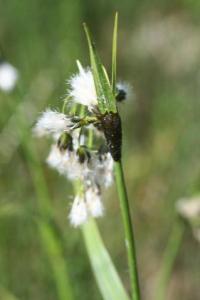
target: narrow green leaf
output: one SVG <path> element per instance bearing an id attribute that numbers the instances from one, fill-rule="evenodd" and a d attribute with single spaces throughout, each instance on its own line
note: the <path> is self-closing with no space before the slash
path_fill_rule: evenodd
<path id="1" fill-rule="evenodd" d="M 102 65 L 99 57 L 96 51 L 96 49 L 92 40 L 90 36 L 89 30 L 86 24 L 84 22 L 84 28 L 86 35 L 88 43 L 90 55 L 91 66 L 95 84 L 95 86 L 97 94 L 98 102 L 101 113 L 105 113 L 107 111 L 112 112 L 116 112 L 116 107 L 114 95 L 113 95 L 111 87 L 108 83 L 105 73 L 103 69 L 103 65 Z"/>
<path id="2" fill-rule="evenodd" d="M 89 222 L 84 225 L 82 230 L 87 250 L 91 263 L 96 280 L 101 293 L 104 300 L 130 300 L 125 290 L 117 272 L 115 267 L 105 246 L 102 240 L 96 224 L 94 220 L 90 220 Z"/>
<path id="3" fill-rule="evenodd" d="M 102 64 L 102 68 L 108 83 L 110 86 L 110 82 L 109 79 L 108 74 L 104 66 Z"/>
<path id="4" fill-rule="evenodd" d="M 115 95 L 116 85 L 116 73 L 117 68 L 116 64 L 117 54 L 117 39 L 118 23 L 118 12 L 116 12 L 115 17 L 113 33 L 113 37 L 112 50 L 112 90 L 114 95 Z"/>

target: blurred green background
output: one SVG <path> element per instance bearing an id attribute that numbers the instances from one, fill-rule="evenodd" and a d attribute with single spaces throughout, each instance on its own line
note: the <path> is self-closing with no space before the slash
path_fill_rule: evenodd
<path id="1" fill-rule="evenodd" d="M 53 273 L 45 248 L 42 244 L 36 221 L 48 208 L 47 198 L 51 203 L 56 237 L 60 239 L 61 251 L 64 256 L 64 263 L 71 281 L 75 299 L 94 300 L 102 299 L 94 280 L 80 230 L 70 228 L 67 218 L 73 194 L 72 187 L 67 181 L 45 165 L 45 159 L 49 150 L 49 142 L 45 140 L 37 140 L 32 137 L 31 128 L 40 112 L 47 107 L 60 108 L 66 91 L 66 79 L 77 70 L 75 62 L 77 58 L 86 66 L 89 62 L 87 45 L 82 25 L 83 21 L 87 22 L 91 29 L 103 61 L 109 70 L 111 63 L 111 41 L 114 13 L 119 11 L 118 78 L 129 82 L 134 89 L 129 101 L 120 105 L 124 133 L 123 154 L 125 172 L 131 204 L 133 220 L 135 227 L 141 286 L 144 299 L 154 299 L 158 272 L 162 264 L 163 253 L 175 218 L 175 202 L 180 198 L 197 194 L 200 189 L 200 135 L 200 2 L 196 0 L 178 0 L 172 1 L 162 0 L 124 1 L 60 0 L 14 0 L 6 1 L 0 0 L 0 43 L 5 58 L 18 69 L 20 76 L 17 88 L 11 93 L 7 94 L 0 92 L 0 176 L 0 300 L 16 299 L 29 300 L 49 300 L 58 299 Z M 188 226 L 185 231 L 168 289 L 167 300 L 199 300 L 200 257 L 198 244 Z M 128 273 L 121 221 L 115 187 L 114 185 L 105 196 L 106 215 L 98 221 L 102 235 L 125 285 L 128 289 Z"/>

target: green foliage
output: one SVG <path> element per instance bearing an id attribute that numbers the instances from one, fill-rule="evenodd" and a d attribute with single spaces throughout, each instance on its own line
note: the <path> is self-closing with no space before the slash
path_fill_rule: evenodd
<path id="1" fill-rule="evenodd" d="M 115 18 L 113 34 L 112 52 L 112 90 L 114 95 L 115 95 L 116 89 L 116 85 L 117 69 L 117 42 L 118 26 L 118 13 L 116 13 Z"/>
<path id="2" fill-rule="evenodd" d="M 83 233 L 86 246 L 87 250 L 92 266 L 93 272 L 102 295 L 104 300 L 128 300 L 129 298 L 125 290 L 113 263 L 105 247 L 99 232 L 96 224 L 94 220 L 90 220 L 87 224 L 85 224 L 82 231 Z"/>
<path id="3" fill-rule="evenodd" d="M 96 51 L 96 49 L 94 43 L 91 39 L 90 33 L 88 28 L 86 24 L 84 24 L 84 27 L 88 42 L 89 49 L 90 55 L 90 59 L 92 71 L 95 83 L 99 108 L 101 113 L 103 114 L 106 112 L 116 112 L 116 107 L 114 95 L 113 95 L 111 87 L 108 81 L 108 78 L 105 72 L 105 70 L 102 64 Z"/>
<path id="4" fill-rule="evenodd" d="M 174 204 L 178 198 L 192 195 L 200 191 L 199 151 L 200 110 L 199 73 L 199 1 L 193 0 L 176 1 L 158 0 L 132 1 L 128 0 L 96 1 L 71 1 L 14 0 L 1 2 L 0 17 L 0 43 L 6 58 L 20 70 L 20 82 L 16 90 L 9 94 L 0 93 L 0 124 L 1 128 L 0 165 L 1 174 L 0 187 L 0 282 L 5 291 L 21 300 L 57 300 L 58 296 L 51 266 L 46 252 L 41 249 L 41 238 L 35 225 L 39 205 L 45 206 L 46 192 L 36 192 L 35 185 L 39 186 L 38 179 L 33 180 L 34 170 L 30 171 L 29 164 L 31 159 L 22 145 L 23 139 L 30 141 L 32 125 L 38 114 L 46 106 L 61 108 L 57 101 L 66 93 L 65 80 L 76 70 L 75 61 L 77 57 L 86 67 L 88 54 L 81 22 L 86 22 L 92 30 L 98 43 L 98 48 L 107 70 L 111 71 L 110 60 L 111 55 L 110 47 L 113 28 L 113 13 L 118 9 L 120 16 L 120 23 L 118 57 L 118 78 L 127 80 L 133 87 L 133 94 L 126 103 L 120 103 L 119 108 L 123 120 L 125 176 L 128 184 L 129 197 L 135 201 L 132 210 L 133 221 L 137 228 L 136 237 L 139 255 L 139 267 L 142 271 L 143 287 L 142 286 L 143 299 L 154 300 L 152 283 L 161 265 L 162 257 L 174 215 Z M 70 227 L 66 218 L 73 193 L 71 187 L 66 180 L 47 168 L 44 162 L 49 150 L 47 142 L 34 140 L 51 199 L 51 203 L 56 221 L 61 232 L 66 238 L 63 256 L 68 265 L 69 276 L 73 281 L 74 298 L 84 300 L 100 300 L 101 296 L 94 282 L 81 238 L 80 233 Z M 198 245 L 188 227 L 174 268 L 169 291 L 171 300 L 199 300 L 199 267 L 200 261 Z M 106 215 L 99 223 L 110 253 L 124 283 L 128 287 L 128 275 L 117 203 L 113 189 L 105 193 Z M 176 34 L 174 40 L 169 40 L 169 34 Z M 145 42 L 141 44 L 141 35 Z M 41 197 L 45 202 L 40 202 Z"/>

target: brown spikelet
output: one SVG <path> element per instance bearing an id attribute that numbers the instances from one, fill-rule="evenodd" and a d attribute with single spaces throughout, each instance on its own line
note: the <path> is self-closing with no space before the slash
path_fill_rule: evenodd
<path id="1" fill-rule="evenodd" d="M 101 116 L 101 122 L 104 133 L 107 143 L 107 145 L 112 156 L 115 161 L 119 161 L 121 158 L 121 150 L 122 136 L 121 121 L 120 117 L 118 113 L 108 112 L 110 113 L 105 113 L 105 114 Z"/>

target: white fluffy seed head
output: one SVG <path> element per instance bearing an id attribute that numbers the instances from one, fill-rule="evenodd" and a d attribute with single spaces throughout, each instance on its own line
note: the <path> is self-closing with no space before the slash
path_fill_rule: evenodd
<path id="1" fill-rule="evenodd" d="M 101 160 L 97 159 L 96 158 L 95 163 L 96 165 L 94 166 L 95 172 L 95 177 L 97 182 L 107 188 L 108 187 L 112 185 L 113 181 L 113 172 L 114 162 L 112 157 L 110 153 L 106 153 L 101 156 Z"/>
<path id="2" fill-rule="evenodd" d="M 60 151 L 56 145 L 53 145 L 51 148 L 50 152 L 46 160 L 47 163 L 51 168 L 58 169 L 60 164 L 62 160 L 61 152 Z"/>
<path id="3" fill-rule="evenodd" d="M 101 195 L 99 190 L 96 186 L 92 186 L 88 188 L 85 193 L 85 198 L 87 206 L 89 212 L 92 217 L 99 217 L 103 216 L 104 210 L 104 208 L 101 199 Z"/>
<path id="4" fill-rule="evenodd" d="M 83 174 L 84 168 L 80 162 L 79 163 L 78 158 L 76 154 L 76 153 L 73 152 L 68 163 L 68 164 L 65 175 L 66 175 L 67 178 L 72 181 L 79 179 L 83 179 Z"/>
<path id="5" fill-rule="evenodd" d="M 87 221 L 88 217 L 88 213 L 87 206 L 85 202 L 84 198 L 78 195 L 77 195 L 74 200 L 69 216 L 69 219 L 72 226 L 77 227 L 83 224 Z"/>
<path id="6" fill-rule="evenodd" d="M 88 106 L 89 109 L 94 106 L 97 105 L 97 98 L 94 81 L 92 73 L 90 69 L 89 68 L 85 69 L 83 69 L 79 62 L 78 64 L 79 70 L 79 74 L 73 75 L 69 81 L 70 88 L 69 92 L 69 96 L 73 99 L 74 102 L 87 106 Z"/>
<path id="7" fill-rule="evenodd" d="M 6 92 L 12 91 L 13 90 L 15 86 L 19 76 L 18 73 L 17 69 L 15 68 L 10 64 L 6 62 L 2 62 L 4 63 L 0 63 L 0 89 Z"/>
<path id="8" fill-rule="evenodd" d="M 200 197 L 194 197 L 190 199 L 181 199 L 177 202 L 176 207 L 178 212 L 185 218 L 189 219 L 200 218 Z"/>
<path id="9" fill-rule="evenodd" d="M 76 154 L 73 154 L 73 155 L 70 160 L 68 166 L 67 174 L 66 175 L 69 180 L 73 181 L 79 179 L 84 180 L 91 171 L 86 160 L 84 163 L 80 163 Z"/>
<path id="10" fill-rule="evenodd" d="M 43 112 L 41 116 L 38 120 L 33 130 L 33 131 L 37 136 L 41 137 L 47 135 L 55 135 L 55 136 L 62 133 L 64 131 L 69 131 L 72 124 L 71 120 L 65 114 L 55 111 L 48 109 L 47 110 Z"/>
<path id="11" fill-rule="evenodd" d="M 52 168 L 57 170 L 60 174 L 65 175 L 68 169 L 68 165 L 71 158 L 70 152 L 66 150 L 67 151 L 61 152 L 60 149 L 56 146 L 58 145 L 52 145 L 51 149 L 46 161 L 48 165 Z"/>
<path id="12" fill-rule="evenodd" d="M 58 145 L 53 145 L 49 154 L 46 161 L 48 165 L 52 168 L 57 170 L 61 175 L 63 175 L 72 181 L 79 179 L 80 179 L 84 180 L 88 175 L 88 174 L 92 172 L 88 165 L 87 161 L 81 164 L 78 159 L 78 157 L 75 152 L 71 152 L 67 150 L 63 151 L 59 151 L 61 150 L 56 146 Z"/>

